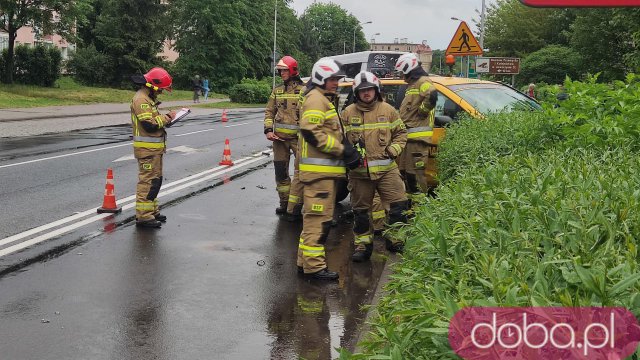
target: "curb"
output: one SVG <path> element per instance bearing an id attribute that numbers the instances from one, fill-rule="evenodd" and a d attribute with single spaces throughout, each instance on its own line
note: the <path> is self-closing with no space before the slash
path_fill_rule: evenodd
<path id="1" fill-rule="evenodd" d="M 354 354 L 361 352 L 363 348 L 360 344 L 367 336 L 371 329 L 370 321 L 377 312 L 377 306 L 381 297 L 385 294 L 384 286 L 391 280 L 391 276 L 393 273 L 392 266 L 400 262 L 401 258 L 397 255 L 393 254 L 389 254 L 383 270 L 381 274 L 368 310 L 356 340 L 354 351 Z"/>

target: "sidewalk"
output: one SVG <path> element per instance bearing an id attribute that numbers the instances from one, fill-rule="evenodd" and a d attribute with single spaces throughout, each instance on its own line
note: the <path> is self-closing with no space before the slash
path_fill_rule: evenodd
<path id="1" fill-rule="evenodd" d="M 0 122 L 9 121 L 18 121 L 75 117 L 93 115 L 119 114 L 130 112 L 129 103 L 105 103 L 101 104 L 76 105 L 64 106 L 58 106 L 27 108 L 16 108 L 2 109 L 0 112 Z M 193 105 L 193 100 L 183 100 L 181 101 L 172 101 L 162 102 L 160 109 L 177 106 L 188 106 Z M 212 103 L 224 101 L 228 101 L 228 99 L 210 99 L 205 103 Z"/>

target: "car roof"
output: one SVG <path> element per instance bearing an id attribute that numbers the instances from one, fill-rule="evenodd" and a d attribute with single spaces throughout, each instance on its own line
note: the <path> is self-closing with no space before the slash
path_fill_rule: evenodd
<path id="1" fill-rule="evenodd" d="M 435 75 L 428 75 L 429 79 L 433 82 L 445 86 L 457 85 L 472 84 L 500 84 L 495 82 L 484 80 L 456 77 L 451 77 Z M 406 83 L 403 79 L 397 78 L 380 78 L 381 85 L 401 85 Z M 353 82 L 353 79 L 348 78 L 343 81 L 341 81 L 340 86 L 351 86 Z"/>

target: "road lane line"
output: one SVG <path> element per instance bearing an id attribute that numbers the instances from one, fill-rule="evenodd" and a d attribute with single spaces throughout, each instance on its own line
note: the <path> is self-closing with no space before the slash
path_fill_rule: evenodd
<path id="1" fill-rule="evenodd" d="M 182 134 L 172 135 L 175 137 L 180 137 L 184 136 L 189 135 L 200 133 L 212 131 L 216 130 L 214 129 L 208 129 L 204 130 L 196 131 Z"/>
<path id="2" fill-rule="evenodd" d="M 85 217 L 96 213 L 98 207 L 93 208 L 41 226 L 8 237 L 0 240 L 0 247 L 16 241 L 65 224 Z M 161 189 L 165 190 L 181 184 L 187 182 L 191 181 L 200 177 L 226 169 L 226 168 L 233 169 L 233 167 L 223 166 L 218 166 L 218 167 L 201 172 L 163 185 Z M 244 163 L 260 155 L 260 154 L 269 155 L 272 150 L 266 150 L 244 158 L 235 161 L 235 167 L 244 166 Z M 132 195 L 121 199 L 116 200 L 116 203 L 123 204 L 127 203 L 130 201 L 135 200 L 136 196 Z M 165 194 L 162 191 L 160 195 Z"/>
<path id="3" fill-rule="evenodd" d="M 89 150 L 73 153 L 55 156 L 37 159 L 23 162 L 5 165 L 0 165 L 0 169 L 5 168 L 33 163 L 49 160 L 67 157 L 83 154 L 99 151 L 111 149 L 126 146 L 131 146 L 132 142 L 127 142 L 129 143 L 112 146 L 95 149 Z"/>
<path id="4" fill-rule="evenodd" d="M 230 125 L 223 126 L 226 128 L 234 127 L 239 126 L 246 125 L 250 123 L 248 122 L 244 122 L 246 123 L 242 123 Z"/>
<path id="5" fill-rule="evenodd" d="M 19 251 L 28 247 L 69 232 L 83 226 L 113 215 L 111 214 L 100 214 L 84 220 L 39 236 L 37 237 L 0 250 L 0 257 Z M 256 155 L 251 159 L 227 168 L 210 174 L 199 179 L 188 182 L 169 190 L 161 191 L 158 196 L 159 198 L 209 180 L 239 168 L 241 168 L 256 162 L 263 160 L 269 156 L 268 152 L 263 152 L 260 154 Z M 122 206 L 123 211 L 131 209 L 135 206 L 135 203 L 129 203 L 129 204 Z M 90 209 L 84 213 L 91 211 Z"/>

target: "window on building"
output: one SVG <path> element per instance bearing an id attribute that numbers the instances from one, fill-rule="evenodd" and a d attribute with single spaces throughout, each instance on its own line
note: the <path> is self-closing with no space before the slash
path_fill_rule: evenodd
<path id="1" fill-rule="evenodd" d="M 392 47 L 388 46 L 388 50 L 391 50 L 391 48 Z"/>
<path id="2" fill-rule="evenodd" d="M 7 48 L 8 48 L 9 43 L 9 39 L 8 34 L 0 34 L 0 51 L 2 51 Z"/>

